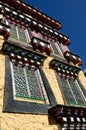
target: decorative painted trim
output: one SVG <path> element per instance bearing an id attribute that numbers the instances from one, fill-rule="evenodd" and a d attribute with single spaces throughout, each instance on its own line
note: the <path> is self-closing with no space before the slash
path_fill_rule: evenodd
<path id="1" fill-rule="evenodd" d="M 47 55 L 50 55 L 51 51 L 51 49 L 49 43 L 44 41 L 45 40 L 38 39 L 40 38 L 33 37 L 31 41 L 31 43 L 33 47 L 33 49 L 36 51 L 37 50 L 41 51 L 39 52 L 42 53 L 46 52 Z"/>
<path id="2" fill-rule="evenodd" d="M 60 61 L 56 59 L 53 59 L 50 63 L 49 65 L 52 69 L 56 70 L 59 75 L 64 77 L 67 78 L 71 78 L 72 80 L 76 80 L 75 79 L 78 75 L 78 74 L 81 69 L 78 67 L 73 66 L 64 62 Z"/>
<path id="3" fill-rule="evenodd" d="M 71 44 L 70 43 L 70 42 L 69 38 L 65 35 L 61 34 L 62 33 L 56 32 L 58 31 L 53 28 L 52 30 L 51 26 L 49 27 L 43 23 L 41 23 L 37 20 L 34 20 L 34 19 L 30 17 L 26 17 L 25 15 L 13 10 L 9 7 L 9 8 L 5 6 L 2 6 L 4 4 L 1 4 L 2 9 L 3 9 L 3 13 L 4 17 L 7 17 L 5 18 L 11 21 L 9 22 L 14 22 L 14 23 L 24 27 L 26 28 L 30 28 L 33 32 L 34 29 L 36 32 L 41 32 L 43 36 L 43 37 L 47 37 L 49 39 L 50 37 L 51 41 L 59 41 L 59 42 L 64 44 L 65 45 Z M 38 20 L 38 17 L 37 18 Z"/>
<path id="4" fill-rule="evenodd" d="M 51 116 L 56 120 L 56 122 L 60 124 L 61 128 L 68 129 L 77 129 L 78 127 L 79 130 L 84 129 L 85 130 L 86 128 L 86 108 L 84 107 L 77 107 L 69 106 L 61 105 L 58 105 L 51 107 L 48 111 Z"/>
<path id="5" fill-rule="evenodd" d="M 68 51 L 66 51 L 65 53 L 64 51 L 64 56 L 68 61 L 68 62 L 72 61 L 74 64 L 75 66 L 77 63 L 78 66 L 82 65 L 82 62 L 79 56 Z"/>
<path id="6" fill-rule="evenodd" d="M 82 87 L 78 78 L 75 79 L 71 77 L 64 78 L 66 77 L 60 75 L 60 77 L 56 71 L 55 72 L 56 76 L 60 87 L 60 89 L 62 93 L 65 104 L 73 106 L 86 106 L 85 97 L 86 99 L 85 94 L 84 92 L 85 90 L 83 85 Z"/>
<path id="7" fill-rule="evenodd" d="M 69 45 L 70 44 L 70 40 L 67 36 L 60 33 L 59 34 L 57 40 L 60 42 L 58 43 L 62 43 L 64 45 Z"/>
<path id="8" fill-rule="evenodd" d="M 11 7 L 17 8 L 16 9 L 21 11 L 22 12 L 32 16 L 32 17 L 36 18 L 40 21 L 43 22 L 49 26 L 56 29 L 60 29 L 61 28 L 61 24 L 57 21 L 51 18 L 45 14 L 41 12 L 34 8 L 22 1 L 16 0 L 11 0 L 11 3 L 10 0 L 0 0 L 3 2 L 7 4 Z"/>
<path id="9" fill-rule="evenodd" d="M 1 19 L 0 28 L 0 35 L 3 35 L 5 40 L 7 40 L 10 35 L 10 28 L 9 30 L 10 26 L 9 26 L 4 23 L 3 22 Z"/>
<path id="10" fill-rule="evenodd" d="M 33 65 L 37 67 L 40 65 L 43 65 L 43 63 L 47 57 L 36 52 L 29 49 L 27 50 L 18 46 L 11 44 L 7 42 L 6 41 L 3 45 L 2 49 L 5 54 L 9 55 L 10 59 L 14 64 L 18 65 L 18 64 L 22 66 L 22 67 L 27 66 L 29 68 Z"/>

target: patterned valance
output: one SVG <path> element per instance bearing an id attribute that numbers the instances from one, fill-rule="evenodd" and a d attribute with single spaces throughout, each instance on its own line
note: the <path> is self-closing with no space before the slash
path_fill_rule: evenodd
<path id="1" fill-rule="evenodd" d="M 70 130 L 68 129 L 74 129 L 72 130 L 76 129 L 83 130 L 81 129 L 85 130 L 86 128 L 86 108 L 84 107 L 77 107 L 69 106 L 59 105 L 55 105 L 57 106 L 53 106 L 53 107 L 48 110 L 50 111 L 48 111 L 51 116 L 53 116 L 57 123 L 59 123 L 62 128 Z"/>
<path id="2" fill-rule="evenodd" d="M 57 21 L 53 19 L 46 15 L 34 8 L 29 5 L 25 4 L 27 3 L 21 2 L 18 0 L 10 0 L 12 1 L 8 0 L 1 0 L 2 2 L 7 4 L 11 7 L 15 7 L 14 8 L 21 11 L 22 12 L 32 16 L 32 17 L 37 19 L 42 22 L 55 29 L 56 29 L 56 30 L 61 28 L 61 24 Z"/>
<path id="3" fill-rule="evenodd" d="M 71 60 L 74 64 L 74 65 L 78 64 L 76 65 L 82 65 L 82 62 L 79 56 L 68 51 L 67 50 L 64 54 L 65 58 L 70 62 Z"/>
<path id="4" fill-rule="evenodd" d="M 33 47 L 33 48 L 35 51 L 38 50 L 42 53 L 46 52 L 47 55 L 50 55 L 51 51 L 51 49 L 49 43 L 42 40 L 38 38 L 34 37 L 33 36 L 31 43 Z"/>
<path id="5" fill-rule="evenodd" d="M 50 66 L 51 68 L 56 70 L 59 75 L 66 78 L 75 79 L 78 75 L 78 73 L 81 69 L 77 67 L 75 67 L 71 65 L 58 60 L 53 59 L 50 63 Z"/>
<path id="6" fill-rule="evenodd" d="M 23 67 L 27 66 L 25 67 L 29 68 L 33 66 L 37 67 L 44 64 L 42 63 L 44 62 L 46 58 L 47 57 L 38 53 L 28 49 L 28 50 L 22 48 L 18 46 L 13 45 L 9 43 L 5 42 L 3 45 L 2 49 L 4 53 L 5 52 L 8 56 L 9 54 L 9 56 L 11 60 L 15 65 L 19 65 Z"/>

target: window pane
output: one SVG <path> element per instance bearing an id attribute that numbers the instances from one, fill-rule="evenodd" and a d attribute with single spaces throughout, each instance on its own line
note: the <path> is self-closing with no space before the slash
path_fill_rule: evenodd
<path id="1" fill-rule="evenodd" d="M 42 90 L 41 90 L 39 82 L 37 80 L 36 73 L 37 72 L 31 69 L 27 70 L 26 71 L 26 72 L 28 83 L 29 88 L 30 92 L 30 97 L 35 99 L 44 100 L 42 93 Z"/>
<path id="2" fill-rule="evenodd" d="M 86 90 L 80 81 L 81 80 L 77 80 L 77 82 L 79 85 L 86 99 Z"/>
<path id="3" fill-rule="evenodd" d="M 60 77 L 59 75 L 60 82 L 61 84 L 60 88 L 61 87 L 63 94 L 63 95 L 65 99 L 68 104 L 72 103 L 76 103 L 75 98 L 74 100 L 74 96 L 71 90 L 69 84 L 68 86 L 68 82 L 64 77 Z"/>
<path id="4" fill-rule="evenodd" d="M 17 33 L 16 26 L 14 24 L 10 24 L 10 37 L 17 39 Z"/>
<path id="5" fill-rule="evenodd" d="M 28 96 L 28 92 L 27 88 L 26 83 L 24 72 L 24 68 L 23 70 L 21 67 L 13 65 L 13 71 L 14 77 L 15 91 L 15 96 L 19 97 L 23 97 Z"/>
<path id="6" fill-rule="evenodd" d="M 60 55 L 58 49 L 55 44 L 56 43 L 51 43 L 52 49 L 53 49 L 53 53 L 56 54 Z"/>
<path id="7" fill-rule="evenodd" d="M 13 85 L 13 92 L 14 98 L 20 100 L 18 99 L 24 100 L 26 99 L 28 101 L 36 101 L 40 103 L 44 103 L 49 104 L 49 102 L 48 97 L 46 92 L 45 87 L 42 80 L 40 71 L 38 70 L 39 69 L 35 70 L 31 68 L 31 69 L 22 68 L 21 66 L 17 66 L 13 65 L 10 61 L 11 69 L 11 70 Z"/>
<path id="8" fill-rule="evenodd" d="M 84 104 L 83 105 L 85 104 L 83 94 L 82 96 L 83 91 L 82 93 L 80 89 L 79 86 L 80 88 L 79 84 L 76 83 L 78 83 L 77 80 L 77 79 L 74 81 L 67 79 L 66 79 L 63 77 L 58 76 L 60 84 L 61 89 L 66 102 L 68 103 L 66 104 L 71 104 L 75 105 L 73 104 L 77 105 L 82 104 L 80 105 Z"/>
<path id="9" fill-rule="evenodd" d="M 6 83 L 4 99 L 4 105 L 3 110 L 4 112 L 25 113 L 42 114 L 43 116 L 43 114 L 47 115 L 48 114 L 48 110 L 49 106 L 55 105 L 57 103 L 50 86 L 43 70 L 41 66 L 35 72 L 37 73 L 35 73 L 36 75 L 35 76 L 37 79 L 39 89 L 37 88 L 38 92 L 41 86 L 42 89 L 40 92 L 42 91 L 41 97 L 43 97 L 43 100 L 35 99 L 31 98 L 30 95 L 30 90 L 28 85 L 27 74 L 28 69 L 24 68 L 20 67 L 22 66 L 17 66 L 13 65 L 13 64 L 10 60 L 9 56 L 6 56 Z M 49 98 L 48 102 L 44 101 L 48 98 L 45 97 L 49 97 L 48 100 Z M 33 72 L 34 74 L 34 71 L 31 69 Z M 45 91 L 46 89 L 46 93 Z M 25 93 L 27 94 L 24 94 Z M 20 96 L 17 96 L 18 95 Z"/>
<path id="10" fill-rule="evenodd" d="M 77 81 L 73 81 L 69 80 L 70 86 L 75 97 L 78 104 L 84 104 L 84 101 L 82 96 L 80 92 L 80 90 L 77 85 L 76 82 Z"/>
<path id="11" fill-rule="evenodd" d="M 25 34 L 25 30 L 23 28 L 17 27 L 18 31 L 18 36 L 19 38 L 18 39 L 23 42 L 27 43 L 26 35 Z"/>

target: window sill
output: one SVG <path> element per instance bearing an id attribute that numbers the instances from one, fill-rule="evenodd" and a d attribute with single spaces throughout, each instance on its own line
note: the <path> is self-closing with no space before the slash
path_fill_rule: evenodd
<path id="1" fill-rule="evenodd" d="M 57 54 L 57 55 L 53 53 L 52 52 L 50 56 L 56 59 L 58 59 L 58 57 L 61 61 L 65 61 L 67 64 L 67 60 L 63 57 L 62 56 Z"/>
<path id="2" fill-rule="evenodd" d="M 20 47 L 28 49 L 29 48 L 33 50 L 31 45 L 29 43 L 25 43 L 16 39 L 12 38 L 10 38 L 6 41 L 12 44 L 16 45 Z"/>

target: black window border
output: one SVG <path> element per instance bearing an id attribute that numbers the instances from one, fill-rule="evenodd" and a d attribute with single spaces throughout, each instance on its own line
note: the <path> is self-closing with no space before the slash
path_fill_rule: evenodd
<path id="1" fill-rule="evenodd" d="M 53 93 L 51 89 L 51 87 L 48 81 L 42 68 L 43 67 L 39 67 L 39 71 L 40 70 L 43 81 L 46 91 L 47 92 L 50 103 L 50 105 L 37 103 L 31 102 L 22 101 L 18 101 L 13 99 L 13 93 L 12 88 L 13 90 L 12 83 L 12 79 L 10 67 L 10 61 L 9 56 L 6 56 L 6 60 L 5 64 L 6 62 L 5 67 L 6 69 L 5 82 L 4 98 L 3 112 L 16 113 L 25 113 L 40 114 L 48 114 L 48 108 L 52 106 L 57 104 L 57 102 Z"/>
<path id="2" fill-rule="evenodd" d="M 79 78 L 77 78 L 75 80 L 77 80 L 78 84 L 80 87 L 85 97 L 86 95 L 86 92 L 85 89 L 80 81 Z M 70 105 L 66 100 L 65 96 L 64 96 L 64 93 L 62 87 L 60 87 L 61 93 L 62 93 L 62 95 L 64 102 L 68 106 Z M 62 84 L 60 80 L 58 73 L 54 69 L 55 75 L 56 75 L 56 78 L 59 84 L 59 86 L 62 86 Z M 76 104 L 74 105 L 74 104 L 70 104 L 73 105 L 74 107 L 75 105 L 80 106 L 81 104 Z M 85 104 L 82 104 L 83 106 L 85 106 Z M 84 99 L 83 99 L 84 100 Z M 85 101 L 84 102 L 85 102 Z"/>

